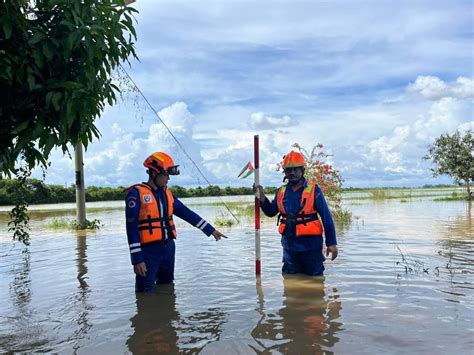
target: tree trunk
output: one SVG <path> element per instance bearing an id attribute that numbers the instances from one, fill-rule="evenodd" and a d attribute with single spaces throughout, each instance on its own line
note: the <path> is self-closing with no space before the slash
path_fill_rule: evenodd
<path id="1" fill-rule="evenodd" d="M 469 178 L 468 178 L 466 179 L 465 179 L 467 191 L 467 195 L 468 201 L 471 201 L 472 199 L 472 195 L 471 197 L 472 192 L 470 191 L 470 187 Z"/>
<path id="2" fill-rule="evenodd" d="M 85 229 L 86 225 L 86 219 L 85 196 L 84 171 L 83 162 L 83 147 L 80 141 L 75 147 L 75 173 L 76 181 L 75 185 L 76 189 L 76 210 L 78 229 Z"/>

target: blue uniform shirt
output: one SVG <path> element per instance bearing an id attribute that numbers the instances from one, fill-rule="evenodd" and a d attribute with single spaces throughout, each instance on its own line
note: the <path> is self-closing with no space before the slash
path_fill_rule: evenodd
<path id="1" fill-rule="evenodd" d="M 281 243 L 284 248 L 291 251 L 297 251 L 322 250 L 322 237 L 308 236 L 297 237 L 295 228 L 286 228 L 285 232 L 282 236 Z M 324 228 L 326 246 L 337 245 L 334 223 L 321 189 L 316 185 L 315 194 L 315 206 Z M 294 191 L 290 185 L 287 186 L 283 200 L 286 213 L 297 213 L 301 207 L 301 198 L 303 190 L 307 185 L 306 179 L 301 187 Z M 279 213 L 277 202 L 277 193 L 271 203 L 267 198 L 261 204 L 262 211 L 268 216 L 272 217 Z"/>
<path id="2" fill-rule="evenodd" d="M 140 202 L 139 193 L 136 188 L 131 188 L 128 192 L 125 200 L 126 206 L 126 228 L 130 251 L 131 261 L 133 265 L 143 262 L 142 247 L 153 247 L 154 243 L 148 243 L 144 245 L 140 244 L 140 239 L 138 225 L 138 220 L 140 209 Z M 200 229 L 209 237 L 215 230 L 213 226 L 203 219 L 197 214 L 184 205 L 180 200 L 173 196 L 174 198 L 174 203 L 173 214 L 184 220 L 190 224 Z M 167 215 L 168 211 L 167 207 L 167 197 L 164 189 L 152 190 L 154 195 L 158 203 L 160 203 L 164 207 L 163 211 L 163 215 Z M 165 228 L 164 239 L 173 238 L 171 230 Z"/>

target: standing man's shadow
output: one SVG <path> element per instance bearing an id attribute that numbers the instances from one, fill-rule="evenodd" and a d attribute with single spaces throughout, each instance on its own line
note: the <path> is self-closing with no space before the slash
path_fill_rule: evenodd
<path id="1" fill-rule="evenodd" d="M 131 318 L 132 326 L 134 332 L 127 342 L 130 351 L 135 354 L 144 353 L 159 353 L 176 354 L 179 352 L 178 343 L 178 336 L 176 330 L 176 325 L 179 320 L 179 314 L 176 310 L 176 296 L 173 283 L 169 284 L 159 285 L 155 292 L 147 293 L 136 293 L 137 313 Z"/>
<path id="2" fill-rule="evenodd" d="M 252 331 L 252 336 L 261 347 L 258 351 L 270 351 L 275 350 L 285 353 L 311 353 L 329 351 L 339 340 L 336 334 L 341 329 L 342 323 L 337 321 L 340 317 L 340 312 L 342 308 L 336 288 L 334 289 L 330 300 L 325 294 L 324 277 L 311 277 L 304 275 L 284 275 L 284 287 L 282 308 L 277 311 L 275 315 L 265 314 L 264 301 L 261 303 L 263 308 L 261 320 Z"/>

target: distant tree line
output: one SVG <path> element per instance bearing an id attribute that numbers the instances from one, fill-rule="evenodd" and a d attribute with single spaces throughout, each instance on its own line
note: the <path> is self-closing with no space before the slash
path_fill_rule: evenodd
<path id="1" fill-rule="evenodd" d="M 405 189 L 410 190 L 420 188 L 426 189 L 433 188 L 452 188 L 460 186 L 461 185 L 445 184 L 426 184 L 419 187 L 408 187 L 404 186 L 400 187 L 349 187 L 343 188 L 343 191 L 347 192 L 356 191 L 365 191 L 373 189 L 382 190 L 391 190 L 395 189 L 400 190 Z"/>
<path id="2" fill-rule="evenodd" d="M 42 181 L 37 179 L 27 179 L 26 182 L 27 187 L 26 192 L 26 201 L 30 204 L 43 204 L 54 203 L 75 202 L 75 185 L 66 186 L 50 184 L 46 184 Z M 226 187 L 222 188 L 215 185 L 210 185 L 206 187 L 185 188 L 181 186 L 169 186 L 175 196 L 179 198 L 186 197 L 196 197 L 238 195 L 253 195 L 252 187 Z M 95 201 L 123 200 L 125 196 L 124 187 L 102 187 L 90 186 L 86 188 L 86 201 L 90 202 Z M 0 205 L 12 205 L 19 186 L 18 180 L 10 179 L 0 179 Z M 275 194 L 276 188 L 265 188 L 266 193 Z"/>
<path id="3" fill-rule="evenodd" d="M 75 185 L 66 186 L 51 184 L 46 184 L 42 181 L 37 179 L 27 179 L 26 199 L 28 204 L 43 204 L 54 203 L 75 202 Z M 190 197 L 225 196 L 253 195 L 252 187 L 220 187 L 216 185 L 210 185 L 206 187 L 200 187 L 187 188 L 180 186 L 169 186 L 175 196 L 179 198 Z M 86 201 L 90 202 L 97 201 L 103 201 L 122 200 L 125 196 L 124 187 L 102 187 L 90 186 L 86 188 Z M 19 188 L 19 182 L 15 179 L 0 179 L 0 205 L 12 205 Z M 436 185 L 424 185 L 423 188 L 440 188 L 453 187 L 453 185 L 441 184 Z M 266 187 L 265 191 L 268 196 L 273 196 L 276 192 L 276 187 Z M 345 188 L 344 191 L 350 191 L 367 190 L 367 188 Z"/>

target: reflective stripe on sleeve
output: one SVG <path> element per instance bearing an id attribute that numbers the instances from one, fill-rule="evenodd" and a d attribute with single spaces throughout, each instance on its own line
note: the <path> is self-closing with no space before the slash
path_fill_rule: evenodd
<path id="1" fill-rule="evenodd" d="M 196 225 L 197 228 L 201 228 L 201 226 L 204 222 L 205 223 L 207 222 L 203 219 L 201 219 Z"/>
<path id="2" fill-rule="evenodd" d="M 131 243 L 133 244 L 129 244 L 130 249 L 137 247 L 140 247 L 141 243 Z"/>
<path id="3" fill-rule="evenodd" d="M 136 248 L 138 249 L 133 249 L 129 252 L 132 254 L 134 253 L 141 252 L 141 248 Z"/>
<path id="4" fill-rule="evenodd" d="M 200 227 L 198 227 L 202 230 L 204 230 L 204 229 L 208 224 L 209 223 L 205 221 L 205 223 Z"/>

